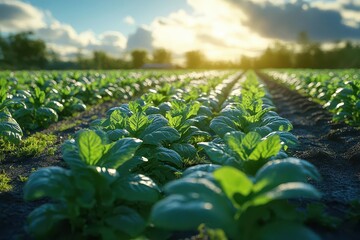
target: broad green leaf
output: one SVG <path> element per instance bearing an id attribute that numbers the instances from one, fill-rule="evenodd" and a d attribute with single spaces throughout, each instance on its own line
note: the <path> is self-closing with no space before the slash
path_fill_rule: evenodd
<path id="1" fill-rule="evenodd" d="M 200 106 L 198 113 L 198 116 L 202 115 L 210 117 L 212 117 L 213 114 L 210 108 L 205 106 Z"/>
<path id="2" fill-rule="evenodd" d="M 290 239 L 295 240 L 320 240 L 321 238 L 311 230 L 300 223 L 283 221 L 277 221 L 265 225 L 265 226 L 257 230 L 255 234 L 254 239 L 259 240 L 274 240 L 272 239 L 281 240 L 286 240 Z"/>
<path id="3" fill-rule="evenodd" d="M 218 136 L 223 137 L 226 133 L 237 130 L 237 127 L 233 121 L 227 117 L 223 116 L 220 116 L 213 119 L 210 124 L 210 127 Z"/>
<path id="4" fill-rule="evenodd" d="M 164 126 L 168 126 L 168 122 L 166 118 L 159 114 L 152 114 L 147 116 L 149 120 L 150 121 L 151 121 L 150 125 L 146 128 L 142 134 L 145 135 L 148 133 L 149 133 L 156 130 L 157 129 Z"/>
<path id="5" fill-rule="evenodd" d="M 146 129 L 145 130 L 140 136 L 140 137 L 144 142 L 144 144 L 157 145 L 161 144 L 164 142 L 173 142 L 179 139 L 180 139 L 180 135 L 177 130 L 173 128 L 168 126 L 166 126 L 158 128 L 151 132 Z"/>
<path id="6" fill-rule="evenodd" d="M 309 184 L 301 182 L 288 182 L 279 185 L 272 189 L 263 193 L 263 194 L 258 195 L 250 202 L 247 204 L 254 206 L 258 205 L 262 205 L 274 200 L 285 199 L 296 199 L 303 198 L 318 199 L 322 196 L 321 195 L 316 188 Z"/>
<path id="7" fill-rule="evenodd" d="M 120 129 L 125 128 L 126 128 L 126 121 L 124 116 L 123 115 L 120 110 L 114 110 L 111 114 L 109 118 L 110 122 L 113 127 L 112 128 Z"/>
<path id="8" fill-rule="evenodd" d="M 114 189 L 118 198 L 128 201 L 135 202 L 144 202 L 153 203 L 157 201 L 160 197 L 160 189 L 150 178 L 140 174 L 137 175 L 133 174 L 124 178 L 120 178 L 115 182 Z"/>
<path id="9" fill-rule="evenodd" d="M 225 107 L 221 112 L 221 115 L 226 117 L 230 119 L 234 122 L 238 122 L 241 118 L 242 119 L 245 113 L 240 109 L 239 108 L 235 108 L 232 106 L 227 106 L 229 107 Z"/>
<path id="10" fill-rule="evenodd" d="M 234 210 L 234 209 L 230 201 L 223 193 L 221 189 L 213 179 L 201 178 L 197 177 L 193 178 L 190 176 L 173 181 L 172 181 L 164 186 L 164 190 L 165 194 L 170 195 L 176 194 L 185 195 L 198 195 L 205 199 L 211 200 L 213 202 L 217 201 L 217 204 L 223 207 L 223 211 L 227 211 L 230 215 Z"/>
<path id="11" fill-rule="evenodd" d="M 207 226 L 211 228 L 222 228 L 229 236 L 237 236 L 237 230 L 233 217 L 233 213 L 225 212 L 222 205 L 217 203 L 214 199 L 207 199 L 198 194 L 194 193 L 195 194 L 183 195 L 171 195 L 160 201 L 153 207 L 150 217 L 150 221 L 157 227 L 174 231 L 178 230 L 179 231 L 196 230 L 199 225 L 204 223 Z"/>
<path id="12" fill-rule="evenodd" d="M 267 159 L 277 154 L 281 149 L 281 144 L 280 137 L 277 135 L 273 135 L 260 142 L 256 145 L 256 147 L 249 156 L 247 160 L 257 161 L 261 159 Z"/>
<path id="13" fill-rule="evenodd" d="M 46 106 L 47 107 L 48 107 L 55 110 L 58 113 L 62 111 L 63 111 L 64 107 L 63 104 L 59 103 L 61 102 L 55 101 L 51 101 L 47 103 Z"/>
<path id="14" fill-rule="evenodd" d="M 220 165 L 212 164 L 201 164 L 187 168 L 183 173 L 183 176 L 186 176 L 194 172 L 199 171 L 210 173 L 214 172 L 215 170 L 220 168 L 221 167 Z"/>
<path id="15" fill-rule="evenodd" d="M 107 131 L 106 133 L 109 139 L 110 140 L 112 141 L 116 141 L 120 139 L 125 137 L 129 137 L 130 135 L 130 133 L 125 129 L 115 129 L 113 130 Z"/>
<path id="16" fill-rule="evenodd" d="M 246 151 L 242 145 L 243 140 L 245 136 L 246 135 L 242 132 L 238 131 L 232 131 L 234 132 L 230 132 L 224 135 L 224 139 L 227 144 L 233 151 L 237 153 L 241 160 L 246 160 L 249 154 L 250 153 Z"/>
<path id="17" fill-rule="evenodd" d="M 108 225 L 117 230 L 121 232 L 123 232 L 132 237 L 135 237 L 141 234 L 144 230 L 146 226 L 146 223 L 144 219 L 134 210 L 128 207 L 124 206 L 119 206 L 115 208 L 114 207 L 112 214 L 104 219 L 104 222 Z"/>
<path id="18" fill-rule="evenodd" d="M 41 107 L 36 110 L 36 120 L 37 120 L 43 124 L 50 124 L 58 121 L 58 115 L 54 109 L 45 107 Z"/>
<path id="19" fill-rule="evenodd" d="M 140 146 L 142 143 L 142 141 L 138 139 L 134 138 L 124 138 L 115 142 L 111 147 L 104 155 L 100 156 L 101 159 L 99 159 L 97 165 L 109 168 L 117 168 L 123 164 L 125 162 L 130 159 L 134 156 L 136 151 Z"/>
<path id="20" fill-rule="evenodd" d="M 154 151 L 153 158 L 154 158 L 160 161 L 171 165 L 177 168 L 182 168 L 183 166 L 183 164 L 181 156 L 175 151 L 174 150 L 163 147 L 157 147 Z"/>
<path id="21" fill-rule="evenodd" d="M 148 159 L 144 157 L 136 156 L 126 161 L 120 166 L 117 168 L 117 172 L 122 176 L 128 175 L 129 174 L 133 172 L 133 168 L 134 169 L 140 165 L 145 163 L 148 162 Z"/>
<path id="22" fill-rule="evenodd" d="M 146 109 L 145 114 L 147 115 L 156 114 L 160 114 L 162 113 L 158 107 L 150 106 Z"/>
<path id="23" fill-rule="evenodd" d="M 284 151 L 285 149 L 286 151 L 289 146 L 291 148 L 296 146 L 299 144 L 298 140 L 292 133 L 288 132 L 279 131 L 276 131 L 272 132 L 266 136 L 265 137 L 265 138 L 269 138 L 271 136 L 275 135 L 279 135 L 281 142 L 284 147 Z"/>
<path id="24" fill-rule="evenodd" d="M 72 191 L 73 185 L 70 178 L 71 173 L 67 170 L 59 167 L 49 167 L 47 168 L 43 168 L 31 174 L 29 178 L 24 187 L 24 199 L 28 201 L 35 200 L 45 197 L 50 197 L 56 199 L 60 199 L 64 197 Z"/>
<path id="25" fill-rule="evenodd" d="M 23 133 L 19 125 L 16 121 L 11 115 L 9 111 L 6 108 L 1 111 L 0 112 L 0 136 L 6 140 L 12 143 L 18 144 L 21 140 Z"/>
<path id="26" fill-rule="evenodd" d="M 259 135 L 260 133 L 260 136 L 264 137 L 274 132 L 270 127 L 264 126 L 259 126 L 261 127 L 256 127 L 252 129 L 252 131 L 257 132 Z M 250 126 L 251 128 L 251 125 Z"/>
<path id="27" fill-rule="evenodd" d="M 182 178 L 171 182 L 166 185 L 165 184 L 164 190 L 167 195 L 174 194 L 180 194 L 197 193 L 203 196 L 207 195 L 213 197 L 217 197 L 217 195 L 222 195 L 222 192 L 220 188 L 215 184 L 207 179 L 191 178 L 185 177 L 187 178 Z"/>
<path id="28" fill-rule="evenodd" d="M 262 119 L 262 126 L 266 126 L 270 128 L 274 131 L 289 131 L 293 129 L 293 127 L 289 120 L 286 119 L 279 116 L 267 116 Z"/>
<path id="29" fill-rule="evenodd" d="M 71 106 L 70 108 L 71 112 L 81 112 L 86 110 L 86 105 L 81 102 L 80 103 L 76 103 L 72 105 Z"/>
<path id="30" fill-rule="evenodd" d="M 166 115 L 167 120 L 168 118 L 169 124 L 169 125 L 174 128 L 177 128 L 181 125 L 182 121 L 182 117 L 183 118 L 180 114 L 180 116 L 174 116 L 173 118 L 169 112 Z"/>
<path id="31" fill-rule="evenodd" d="M 82 160 L 89 165 L 97 165 L 98 162 L 103 155 L 105 150 L 105 146 L 103 145 L 101 137 L 94 131 L 87 130 L 79 133 L 76 139 L 76 141 L 78 148 L 79 153 Z"/>
<path id="32" fill-rule="evenodd" d="M 230 167 L 222 167 L 214 172 L 214 178 L 219 182 L 222 187 L 222 188 L 231 201 L 236 205 L 238 204 L 234 197 L 236 196 L 234 195 L 239 193 L 243 196 L 245 196 L 249 195 L 252 189 L 253 185 L 252 181 L 248 178 L 246 174 L 234 168 Z"/>
<path id="33" fill-rule="evenodd" d="M 240 168 L 241 167 L 240 162 L 237 161 L 235 157 L 226 150 L 227 146 L 222 144 L 219 144 L 211 142 L 202 142 L 197 145 L 203 147 L 205 151 L 209 157 L 212 162 L 216 164 L 223 165 L 234 166 L 238 168 Z"/>
<path id="34" fill-rule="evenodd" d="M 248 155 L 255 149 L 261 140 L 261 136 L 258 133 L 254 132 L 250 132 L 246 134 L 241 143 L 242 147 L 244 148 L 247 153 L 249 153 Z"/>
<path id="35" fill-rule="evenodd" d="M 141 112 L 140 112 L 133 114 L 128 120 L 131 131 L 135 134 L 145 128 L 148 123 L 150 122 L 148 118 Z"/>
<path id="36" fill-rule="evenodd" d="M 27 223 L 26 228 L 30 235 L 38 239 L 45 239 L 56 229 L 61 228 L 60 222 L 68 218 L 67 211 L 66 207 L 60 204 L 45 203 L 31 212 L 27 218 Z"/>
<path id="37" fill-rule="evenodd" d="M 190 119 L 189 118 L 197 115 L 201 105 L 199 102 L 192 102 L 191 105 L 187 105 L 188 111 L 186 111 L 186 119 Z"/>
<path id="38" fill-rule="evenodd" d="M 198 139 L 205 139 L 201 141 L 206 141 L 208 138 L 209 140 L 211 139 L 211 135 L 207 132 L 199 130 L 200 129 L 194 126 L 189 126 L 185 131 L 182 129 L 180 142 L 189 142 L 194 141 Z"/>
<path id="39" fill-rule="evenodd" d="M 188 143 L 176 143 L 171 145 L 171 149 L 175 150 L 182 158 L 194 158 L 197 152 L 196 148 L 192 145 Z"/>
<path id="40" fill-rule="evenodd" d="M 79 150 L 76 143 L 74 139 L 70 140 L 68 140 L 63 143 L 61 147 L 61 150 L 64 161 L 72 168 L 80 167 L 84 167 L 87 166 L 87 163 L 83 161 L 82 160 L 79 153 Z"/>
<path id="41" fill-rule="evenodd" d="M 260 169 L 257 173 L 255 177 L 255 186 L 254 188 L 256 192 L 261 191 L 265 191 L 275 187 L 280 184 L 290 182 L 307 182 L 309 177 L 315 180 L 320 180 L 321 177 L 315 166 L 310 163 L 303 160 L 298 159 L 294 158 L 288 158 L 280 160 L 274 160 L 269 162 Z"/>

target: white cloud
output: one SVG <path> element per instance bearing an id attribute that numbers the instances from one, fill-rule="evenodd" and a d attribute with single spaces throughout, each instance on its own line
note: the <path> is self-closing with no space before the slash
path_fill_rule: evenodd
<path id="1" fill-rule="evenodd" d="M 133 25 L 135 24 L 135 19 L 131 16 L 126 16 L 123 20 L 126 24 Z"/>
<path id="2" fill-rule="evenodd" d="M 328 1 L 324 1 L 316 0 L 318 1 L 314 1 L 310 2 L 310 5 L 319 9 L 324 10 L 330 10 L 339 12 L 342 18 L 344 24 L 345 24 L 350 27 L 356 28 L 360 28 L 360 0 L 342 0 Z"/>
<path id="3" fill-rule="evenodd" d="M 108 54 L 114 57 L 119 57 L 126 47 L 126 43 L 127 39 L 122 33 L 115 31 L 108 31 L 101 34 L 97 35 L 91 31 L 86 31 L 78 33 L 72 26 L 63 23 L 55 22 L 47 27 L 40 29 L 36 31 L 36 35 L 45 40 L 52 49 L 57 52 L 62 56 L 75 56 L 75 54 L 81 50 L 82 54 L 89 55 L 93 51 L 104 51 Z"/>
<path id="4" fill-rule="evenodd" d="M 27 3 L 16 0 L 0 0 L 0 29 L 7 32 L 18 31 L 31 30 L 39 28 L 45 26 L 44 13 L 40 10 Z"/>
<path id="5" fill-rule="evenodd" d="M 39 9 L 27 3 L 17 0 L 0 0 L 0 30 L 5 31 L 33 30 L 38 36 L 46 41 L 48 46 L 65 58 L 73 56 L 80 50 L 85 54 L 89 54 L 94 50 L 100 50 L 117 57 L 125 51 L 130 51 L 135 48 L 144 48 L 150 51 L 155 48 L 166 48 L 173 52 L 175 56 L 182 56 L 184 52 L 194 50 L 202 50 L 210 59 L 237 60 L 242 54 L 254 56 L 260 53 L 275 39 L 291 39 L 290 34 L 298 34 L 298 29 L 290 26 L 308 26 L 311 18 L 296 19 L 295 14 L 288 14 L 286 9 L 295 10 L 305 16 L 321 13 L 331 15 L 337 25 L 337 32 L 335 32 L 334 25 L 328 26 L 324 18 L 314 18 L 326 23 L 326 28 L 315 29 L 315 33 L 321 34 L 321 32 L 330 33 L 341 38 L 338 32 L 350 30 L 358 31 L 360 24 L 360 0 L 336 0 L 332 1 L 318 0 L 311 1 L 295 0 L 254 0 L 250 1 L 234 0 L 187 0 L 188 5 L 192 7 L 192 13 L 181 10 L 173 12 L 166 16 L 154 19 L 147 27 L 143 26 L 137 28 L 136 32 L 132 34 L 127 38 L 121 32 L 113 31 L 108 31 L 97 35 L 91 30 L 80 32 L 76 31 L 71 25 L 60 22 L 52 16 L 51 12 Z M 132 16 L 127 16 L 122 21 L 133 26 L 136 22 Z M 278 25 L 283 23 L 284 27 L 271 28 L 271 19 L 279 20 Z M 310 24 L 313 28 L 317 28 L 316 24 Z M 285 17 L 291 18 L 289 23 Z M 351 34 L 357 36 L 356 32 Z M 319 21 L 314 21 L 319 25 Z"/>
<path id="6" fill-rule="evenodd" d="M 99 36 L 97 41 L 87 46 L 87 49 L 92 50 L 98 50 L 107 52 L 110 55 L 114 57 L 120 57 L 120 54 L 122 54 L 126 46 L 127 39 L 126 38 L 122 33 L 114 31 L 107 31 L 109 32 L 105 32 L 100 35 Z"/>
<path id="7" fill-rule="evenodd" d="M 80 32 L 82 33 L 77 33 L 75 29 L 70 25 L 62 23 L 56 21 L 48 26 L 41 28 L 36 31 L 37 36 L 43 39 L 47 42 L 55 44 L 64 45 L 68 45 L 76 47 L 84 47 L 90 44 L 96 43 L 97 41 L 94 33 L 90 31 Z"/>
<path id="8" fill-rule="evenodd" d="M 249 28 L 242 26 L 240 22 L 246 17 L 239 9 L 233 7 L 228 2 L 221 0 L 188 0 L 188 4 L 193 8 L 194 12 L 190 14 L 182 10 L 173 13 L 166 17 L 156 18 L 150 26 L 154 37 L 154 47 L 163 47 L 167 48 L 176 54 L 180 54 L 192 50 L 201 50 L 209 58 L 215 60 L 238 60 L 242 54 L 255 56 L 259 54 L 268 44 L 268 40 L 252 32 Z"/>
<path id="9" fill-rule="evenodd" d="M 64 59 L 68 60 L 76 55 L 79 51 L 88 56 L 93 50 L 104 51 L 110 55 L 118 58 L 126 46 L 127 39 L 122 33 L 115 31 L 108 31 L 97 35 L 91 30 L 81 32 L 77 32 L 71 25 L 59 22 L 49 11 L 39 9 L 27 3 L 16 0 L 0 0 L 0 29 L 3 31 L 14 32 L 28 30 L 34 31 L 35 35 L 42 39 L 46 42 L 48 47 L 56 52 Z"/>
<path id="10" fill-rule="evenodd" d="M 144 49 L 150 51 L 154 50 L 153 49 L 153 34 L 150 29 L 146 26 L 140 26 L 142 27 L 138 27 L 135 33 L 129 35 L 126 46 L 126 50 L 129 51 L 136 49 Z"/>

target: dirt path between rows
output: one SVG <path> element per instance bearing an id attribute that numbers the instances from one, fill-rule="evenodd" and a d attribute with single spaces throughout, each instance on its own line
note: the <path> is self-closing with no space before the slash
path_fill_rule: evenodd
<path id="1" fill-rule="evenodd" d="M 331 114 L 329 113 L 319 105 L 300 95 L 272 81 L 264 75 L 258 74 L 267 86 L 279 115 L 291 121 L 294 127 L 292 133 L 299 138 L 300 146 L 291 153 L 292 156 L 307 160 L 315 165 L 318 169 L 323 179 L 320 183 L 312 182 L 322 193 L 323 195 L 321 202 L 325 204 L 330 215 L 345 218 L 349 210 L 349 202 L 356 199 L 360 199 L 360 131 L 356 129 L 341 123 L 337 124 L 331 122 Z M 320 233 L 324 239 L 359 239 L 360 233 L 360 226 L 352 225 L 346 220 L 334 231 L 328 231 L 321 228 Z"/>

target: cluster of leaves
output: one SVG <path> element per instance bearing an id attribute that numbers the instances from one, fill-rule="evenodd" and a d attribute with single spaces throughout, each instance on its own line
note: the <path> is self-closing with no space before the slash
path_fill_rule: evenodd
<path id="1" fill-rule="evenodd" d="M 333 119 L 336 121 L 344 121 L 349 124 L 356 126 L 360 126 L 360 81 L 348 81 L 344 83 L 346 86 L 337 89 L 331 97 L 330 101 L 327 102 L 324 106 L 328 108 L 334 115 Z"/>
<path id="2" fill-rule="evenodd" d="M 22 130 L 17 122 L 12 116 L 7 107 L 8 102 L 7 97 L 6 89 L 1 87 L 0 92 L 0 138 L 7 142 L 14 143 L 16 144 L 20 142 L 23 135 L 23 134 Z"/>
<path id="3" fill-rule="evenodd" d="M 202 223 L 209 227 L 222 229 L 231 239 L 282 239 L 286 236 L 296 236 L 300 239 L 319 239 L 314 233 L 303 225 L 304 220 L 295 209 L 285 200 L 303 198 L 319 198 L 321 194 L 306 181 L 310 177 L 315 180 L 319 180 L 320 176 L 314 166 L 305 161 L 292 158 L 270 161 L 261 168 L 253 178 L 249 177 L 243 172 L 231 167 L 221 167 L 217 165 L 200 165 L 189 168 L 184 172 L 181 179 L 171 182 L 163 188 L 167 197 L 155 204 L 152 210 L 150 220 L 157 226 L 165 229 L 182 231 L 194 229 Z"/>
<path id="4" fill-rule="evenodd" d="M 149 213 L 151 205 L 160 198 L 160 189 L 151 179 L 143 175 L 130 173 L 128 160 L 134 157 L 135 152 L 142 142 L 134 138 L 124 138 L 114 142 L 108 140 L 105 133 L 86 130 L 78 133 L 75 140 L 68 141 L 62 146 L 63 158 L 69 167 L 69 169 L 54 167 L 43 168 L 32 174 L 24 187 L 24 199 L 29 200 L 34 200 L 46 197 L 51 198 L 54 202 L 45 204 L 37 208 L 29 215 L 27 229 L 30 234 L 37 239 L 43 239 L 60 235 L 65 238 L 86 238 L 119 239 L 135 237 L 141 233 L 146 227 L 146 217 Z"/>
<path id="5" fill-rule="evenodd" d="M 103 73 L 91 72 L 65 72 L 61 73 L 37 72 L 33 73 L 27 72 L 20 72 L 16 74 L 5 72 L 0 75 L 1 80 L 6 78 L 6 81 L 1 81 L 1 91 L 0 96 L 1 112 L 6 112 L 6 114 L 1 116 L 3 122 L 14 122 L 9 120 L 9 116 L 14 119 L 23 130 L 34 130 L 40 128 L 45 128 L 52 123 L 56 122 L 60 117 L 69 115 L 86 110 L 87 105 L 92 105 L 102 101 L 113 99 L 121 99 L 128 100 L 132 98 L 136 95 L 153 86 L 158 86 L 166 96 L 166 91 L 172 83 L 179 82 L 186 83 L 193 79 L 202 79 L 208 76 L 221 76 L 227 74 L 224 72 L 186 72 L 176 75 L 170 72 L 114 72 L 108 71 Z M 15 140 L 6 137 L 6 141 L 17 142 L 21 139 L 17 136 Z M 21 135 L 16 129 L 12 129 L 12 135 L 16 134 Z M 8 110 L 3 110 L 5 106 Z"/>
<path id="6" fill-rule="evenodd" d="M 333 120 L 337 122 L 342 121 L 354 126 L 360 126 L 360 92 L 359 71 L 357 70 L 326 71 L 312 70 L 293 70 L 275 71 L 271 70 L 265 72 L 277 81 L 287 86 L 292 89 L 300 92 L 304 95 L 309 96 L 315 101 L 318 102 L 334 114 Z"/>
<path id="7" fill-rule="evenodd" d="M 175 179 L 183 169 L 183 157 L 179 153 L 185 156 L 192 156 L 196 151 L 195 147 L 189 143 L 196 143 L 195 138 L 204 140 L 211 135 L 191 125 L 203 119 L 199 116 L 200 102 L 191 106 L 175 99 L 168 107 L 171 107 L 161 115 L 161 107 L 149 106 L 140 100 L 136 102 L 131 102 L 109 110 L 106 118 L 94 121 L 93 126 L 94 130 L 88 130 L 80 131 L 73 140 L 66 141 L 62 147 L 63 158 L 70 169 L 56 167 L 44 168 L 31 175 L 24 189 L 24 196 L 26 200 L 34 200 L 49 196 L 54 203 L 45 204 L 36 209 L 29 215 L 27 229 L 30 234 L 37 238 L 56 236 L 61 232 L 62 236 L 75 236 L 88 238 L 92 237 L 106 239 L 114 239 L 118 238 L 127 239 L 138 235 L 144 231 L 151 206 L 160 196 L 160 190 L 158 186 Z"/>
<path id="8" fill-rule="evenodd" d="M 160 114 L 146 114 L 146 106 L 142 106 L 136 102 L 132 102 L 128 104 L 124 104 L 119 107 L 113 108 L 108 111 L 106 119 L 98 120 L 93 123 L 93 127 L 104 130 L 111 141 L 116 141 L 124 137 L 132 137 L 142 139 L 142 144 L 136 155 L 145 157 L 149 159 L 149 161 L 145 162 L 138 167 L 137 170 L 146 173 L 153 178 L 159 183 L 163 183 L 176 178 L 176 173 L 181 170 L 182 166 L 181 156 L 175 151 L 169 148 L 170 144 L 181 138 L 177 130 L 169 126 L 167 119 Z"/>
<path id="9" fill-rule="evenodd" d="M 281 117 L 273 111 L 274 107 L 266 92 L 253 73 L 249 73 L 245 81 L 241 82 L 241 95 L 235 95 L 224 103 L 220 114 L 211 121 L 210 128 L 219 136 L 210 142 L 200 143 L 212 162 L 216 164 L 233 166 L 249 174 L 255 174 L 257 170 L 269 160 L 283 158 L 287 157 L 286 150 L 290 147 L 296 146 L 298 142 L 295 136 L 288 132 L 292 129 L 292 125 L 288 120 Z"/>
<path id="10" fill-rule="evenodd" d="M 217 137 L 211 142 L 199 143 L 214 164 L 199 165 L 185 170 L 181 179 L 170 182 L 164 186 L 164 191 L 167 196 L 155 205 L 152 211 L 151 220 L 156 226 L 169 230 L 184 231 L 194 229 L 202 223 L 211 228 L 222 229 L 230 238 L 237 239 L 262 238 L 270 236 L 272 240 L 288 235 L 300 236 L 306 239 L 318 239 L 317 235 L 303 225 L 304 218 L 300 217 L 294 206 L 287 203 L 287 199 L 298 198 L 319 198 L 321 194 L 307 182 L 308 177 L 319 181 L 320 177 L 315 167 L 305 161 L 288 157 L 284 150 L 297 144 L 297 139 L 289 131 L 292 127 L 289 121 L 280 117 L 276 114 L 267 115 L 273 107 L 264 90 L 255 77 L 251 72 L 242 84 L 241 95 L 228 100 L 224 104 L 220 116 L 213 119 L 210 124 L 211 129 L 215 132 Z M 177 220 L 167 221 L 174 218 Z"/>
<path id="11" fill-rule="evenodd" d="M 127 239 L 141 235 L 156 239 L 169 238 L 169 232 L 195 230 L 202 224 L 200 236 L 227 237 L 235 239 L 263 238 L 267 235 L 274 239 L 291 235 L 297 235 L 305 239 L 318 239 L 314 233 L 303 225 L 304 219 L 299 217 L 296 208 L 287 202 L 288 199 L 309 198 L 319 198 L 320 193 L 307 182 L 308 177 L 319 181 L 320 177 L 314 166 L 303 160 L 287 157 L 286 150 L 296 144 L 297 140 L 289 131 L 292 127 L 290 123 L 273 112 L 273 106 L 263 87 L 251 72 L 241 84 L 241 95 L 231 94 L 228 85 L 235 86 L 238 74 L 226 78 L 220 85 L 214 84 L 218 79 L 211 82 L 206 94 L 202 94 L 187 86 L 177 85 L 182 89 L 174 89 L 169 86 L 155 90 L 138 100 L 110 109 L 105 119 L 95 120 L 92 124 L 93 130 L 80 131 L 74 140 L 67 141 L 62 148 L 63 157 L 70 169 L 54 167 L 43 169 L 30 176 L 25 188 L 25 197 L 28 201 L 50 196 L 55 202 L 43 205 L 29 215 L 28 231 L 37 238 L 53 236 L 62 231 L 62 235 L 90 238 L 114 239 L 118 238 Z M 189 167 L 184 164 L 186 159 L 192 160 L 206 154 L 211 164 L 199 164 Z M 229 92 L 233 97 L 226 99 Z"/>

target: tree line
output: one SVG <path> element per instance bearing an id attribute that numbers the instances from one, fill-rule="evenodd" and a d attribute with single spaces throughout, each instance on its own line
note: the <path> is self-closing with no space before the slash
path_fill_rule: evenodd
<path id="1" fill-rule="evenodd" d="M 0 35 L 0 69 L 107 69 L 126 69 L 141 68 L 148 64 L 157 64 L 158 67 L 189 68 L 195 69 L 206 68 L 216 69 L 233 68 L 242 68 L 246 69 L 251 68 L 360 68 L 360 45 L 350 42 L 345 42 L 340 44 L 336 44 L 328 50 L 323 50 L 320 43 L 310 41 L 305 32 L 300 33 L 297 43 L 287 43 L 275 42 L 264 51 L 260 56 L 253 58 L 245 56 L 239 57 L 239 61 L 210 61 L 202 51 L 195 50 L 184 53 L 185 65 L 182 66 L 174 64 L 173 54 L 169 50 L 162 48 L 155 49 L 151 52 L 141 49 L 136 49 L 130 52 L 127 58 L 115 58 L 102 51 L 94 51 L 91 56 L 85 56 L 79 51 L 75 59 L 71 61 L 63 61 L 56 52 L 49 49 L 44 41 L 35 37 L 32 32 L 21 32 L 4 37 Z"/>
<path id="2" fill-rule="evenodd" d="M 264 51 L 260 56 L 256 58 L 242 57 L 241 62 L 242 68 L 315 68 L 319 69 L 330 68 L 360 68 L 360 45 L 349 41 L 341 42 L 333 42 L 333 47 L 327 50 L 323 50 L 320 43 L 316 42 L 310 40 L 306 32 L 300 32 L 296 43 L 285 43 L 275 42 Z"/>

